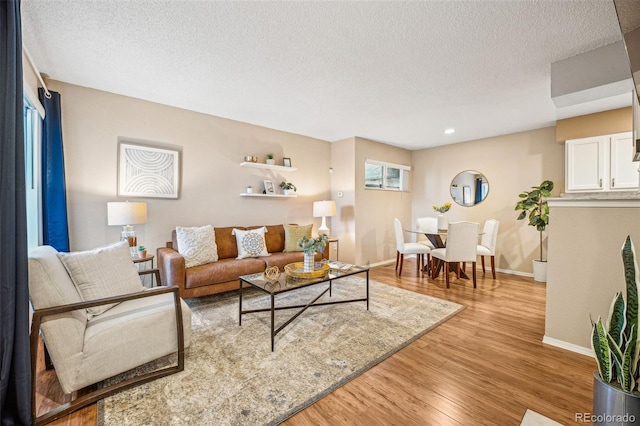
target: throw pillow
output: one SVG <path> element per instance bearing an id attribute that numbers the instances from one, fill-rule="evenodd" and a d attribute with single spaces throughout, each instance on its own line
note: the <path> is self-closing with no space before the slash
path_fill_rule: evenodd
<path id="1" fill-rule="evenodd" d="M 200 227 L 186 227 L 176 226 L 176 237 L 178 244 L 178 251 L 185 259 L 185 267 L 189 268 L 218 261 L 217 245 L 215 239 L 215 231 L 212 225 L 208 225 Z"/>
<path id="2" fill-rule="evenodd" d="M 306 236 L 311 239 L 312 233 L 312 224 L 300 226 L 298 225 L 292 225 L 284 224 L 285 236 L 285 246 L 283 252 L 300 252 L 304 250 L 298 246 L 298 242 L 302 237 Z"/>
<path id="3" fill-rule="evenodd" d="M 252 257 L 267 256 L 271 255 L 267 252 L 265 237 L 266 227 L 262 227 L 257 229 L 247 230 L 233 229 L 233 233 L 236 237 L 238 256 L 236 259 L 240 259 Z"/>
<path id="4" fill-rule="evenodd" d="M 69 274 L 81 297 L 85 301 L 139 292 L 144 290 L 137 270 L 132 260 L 128 244 L 125 240 L 117 243 L 87 251 L 66 253 L 56 253 Z M 90 317 L 99 315 L 117 304 L 107 304 L 86 309 Z"/>

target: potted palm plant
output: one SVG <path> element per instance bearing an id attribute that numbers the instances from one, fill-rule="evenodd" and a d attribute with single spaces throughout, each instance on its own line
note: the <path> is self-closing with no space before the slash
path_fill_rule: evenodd
<path id="1" fill-rule="evenodd" d="M 539 233 L 539 258 L 533 261 L 534 280 L 541 282 L 546 282 L 547 263 L 543 256 L 543 237 L 542 233 L 546 228 L 549 222 L 549 209 L 548 204 L 545 198 L 550 196 L 554 186 L 553 182 L 549 180 L 545 180 L 538 186 L 534 186 L 531 191 L 525 191 L 519 194 L 520 201 L 515 205 L 515 210 L 520 212 L 517 220 L 529 219 L 528 225 L 535 227 Z"/>
<path id="2" fill-rule="evenodd" d="M 638 390 L 639 376 L 638 365 L 640 361 L 638 335 L 639 320 L 638 313 L 640 284 L 634 246 L 628 235 L 622 249 L 622 255 L 626 285 L 626 301 L 621 292 L 617 292 L 612 302 L 607 325 L 600 316 L 594 324 L 592 320 L 592 334 L 591 343 L 598 366 L 598 371 L 594 373 L 594 404 L 593 414 L 596 419 L 595 424 L 635 424 L 635 420 L 640 418 L 640 394 Z"/>

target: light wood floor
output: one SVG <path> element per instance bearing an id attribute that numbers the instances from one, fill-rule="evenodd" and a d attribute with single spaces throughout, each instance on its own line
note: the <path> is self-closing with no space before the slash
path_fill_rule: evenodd
<path id="1" fill-rule="evenodd" d="M 401 279 L 396 277 L 393 264 L 372 269 L 370 277 L 377 281 L 466 305 L 465 310 L 394 355 L 283 423 L 288 426 L 327 425 L 517 425 L 528 408 L 565 425 L 575 424 L 575 413 L 592 412 L 592 373 L 597 367 L 592 358 L 542 344 L 545 318 L 545 285 L 527 278 L 499 273 L 496 281 L 489 274 L 478 273 L 478 288 L 474 290 L 471 283 L 451 276 L 451 288 L 446 290 L 443 276 L 435 280 L 416 275 L 414 259 L 406 259 Z M 38 378 L 39 404 L 44 411 L 62 400 L 54 373 L 41 371 Z M 53 424 L 60 425 L 96 425 L 96 408 L 90 407 Z"/>

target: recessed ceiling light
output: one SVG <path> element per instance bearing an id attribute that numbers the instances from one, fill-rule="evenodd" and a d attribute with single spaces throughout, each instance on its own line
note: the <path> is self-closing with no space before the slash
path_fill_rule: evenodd
<path id="1" fill-rule="evenodd" d="M 449 128 L 443 131 L 445 132 L 443 133 L 448 134 L 452 134 L 456 131 L 455 130 L 454 128 Z"/>

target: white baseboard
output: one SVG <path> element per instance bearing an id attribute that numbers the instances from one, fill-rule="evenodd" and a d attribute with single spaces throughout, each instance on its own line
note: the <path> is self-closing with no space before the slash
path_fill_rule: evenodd
<path id="1" fill-rule="evenodd" d="M 549 337 L 545 335 L 543 338 L 542 342 L 546 344 L 570 351 L 591 357 L 594 357 L 593 351 L 589 348 L 584 347 Z"/>

